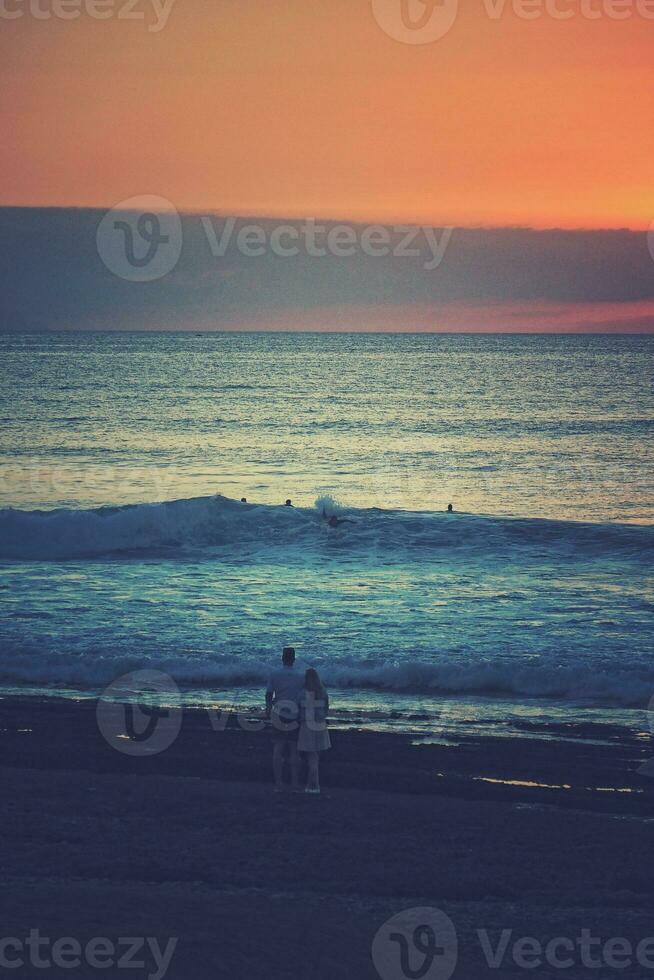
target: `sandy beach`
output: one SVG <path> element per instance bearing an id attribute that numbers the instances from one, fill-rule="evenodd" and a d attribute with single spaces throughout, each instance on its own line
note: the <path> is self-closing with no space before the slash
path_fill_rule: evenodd
<path id="1" fill-rule="evenodd" d="M 163 950 L 171 938 L 178 939 L 164 973 L 175 980 L 211 977 L 371 979 L 391 970 L 370 953 L 375 935 L 388 919 L 410 908 L 436 908 L 453 922 L 459 946 L 454 970 L 424 975 L 476 979 L 488 976 L 616 976 L 617 947 L 605 943 L 622 939 L 622 976 L 649 976 L 644 941 L 653 934 L 651 857 L 654 838 L 652 781 L 636 771 L 648 760 L 651 746 L 644 733 L 562 731 L 559 738 L 533 736 L 459 741 L 459 745 L 415 744 L 414 737 L 357 731 L 335 732 L 323 775 L 323 797 L 271 793 L 268 732 L 214 731 L 204 711 L 186 711 L 180 735 L 168 750 L 152 757 L 130 757 L 110 748 L 97 729 L 94 703 L 22 698 L 0 701 L 3 748 L 2 843 L 4 937 L 74 937 L 84 950 L 88 942 L 103 936 L 115 944 L 115 958 L 101 971 L 108 977 L 125 975 L 118 963 L 121 937 L 156 937 Z M 570 966 L 564 969 L 547 962 L 526 969 L 517 942 L 528 937 L 545 945 L 557 936 L 573 944 Z M 132 975 L 162 976 L 146 946 Z M 44 976 L 23 949 L 24 964 L 16 976 Z M 48 976 L 71 975 L 71 969 L 53 966 Z"/>

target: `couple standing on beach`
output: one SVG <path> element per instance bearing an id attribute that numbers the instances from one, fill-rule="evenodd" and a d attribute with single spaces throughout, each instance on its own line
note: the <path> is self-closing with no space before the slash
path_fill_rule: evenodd
<path id="1" fill-rule="evenodd" d="M 329 704 L 327 693 L 316 670 L 312 668 L 307 669 L 296 661 L 294 647 L 284 647 L 282 654 L 282 665 L 271 673 L 266 692 L 266 712 L 272 723 L 273 749 L 273 765 L 275 792 L 282 792 L 284 759 L 288 748 L 291 772 L 291 786 L 294 791 L 299 791 L 300 751 L 307 756 L 307 778 L 306 793 L 319 794 L 319 753 L 331 747 L 326 721 Z"/>

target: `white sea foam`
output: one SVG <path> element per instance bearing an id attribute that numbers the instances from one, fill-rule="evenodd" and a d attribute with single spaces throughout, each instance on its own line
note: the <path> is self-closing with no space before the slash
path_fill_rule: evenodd
<path id="1" fill-rule="evenodd" d="M 646 708 L 654 688 L 654 667 L 637 666 L 630 668 L 618 663 L 590 664 L 582 659 L 573 658 L 567 663 L 542 663 L 521 664 L 505 656 L 466 664 L 459 659 L 441 658 L 436 651 L 433 660 L 383 661 L 362 665 L 355 656 L 341 658 L 336 664 L 309 657 L 306 662 L 317 666 L 326 684 L 333 689 L 400 693 L 418 697 L 445 695 L 481 695 L 540 699 Z M 81 655 L 63 650 L 59 644 L 41 646 L 38 651 L 22 645 L 4 644 L 0 653 L 0 683 L 96 689 L 133 670 L 151 668 L 169 673 L 179 685 L 191 688 L 238 688 L 264 686 L 272 664 L 264 652 L 235 662 L 232 658 L 187 654 L 167 654 L 148 657 L 136 650 L 103 648 Z"/>

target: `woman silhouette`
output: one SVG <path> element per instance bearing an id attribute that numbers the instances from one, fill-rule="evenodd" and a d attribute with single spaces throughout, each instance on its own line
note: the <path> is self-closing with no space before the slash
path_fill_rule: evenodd
<path id="1" fill-rule="evenodd" d="M 305 687 L 300 700 L 301 721 L 297 747 L 299 751 L 307 754 L 308 771 L 306 792 L 312 794 L 320 794 L 319 771 L 319 753 L 330 748 L 331 743 L 326 721 L 329 708 L 329 701 L 327 693 L 316 670 L 310 667 L 305 673 Z"/>

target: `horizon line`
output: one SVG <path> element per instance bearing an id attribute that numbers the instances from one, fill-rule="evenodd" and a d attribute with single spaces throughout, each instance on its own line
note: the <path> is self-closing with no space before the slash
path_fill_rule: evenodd
<path id="1" fill-rule="evenodd" d="M 220 209 L 178 208 L 169 201 L 180 216 L 210 216 L 250 220 L 299 222 L 304 221 L 320 221 L 332 224 L 371 225 L 406 225 L 412 227 L 444 228 L 450 227 L 465 231 L 525 231 L 537 233 L 557 232 L 570 233 L 626 233 L 640 235 L 649 235 L 650 227 L 637 228 L 626 225 L 610 225 L 592 226 L 576 225 L 564 226 L 555 224 L 549 225 L 473 223 L 465 224 L 445 220 L 434 222 L 427 219 L 420 221 L 408 218 L 378 218 L 330 217 L 316 213 L 312 214 L 302 213 L 267 213 L 255 210 L 243 209 L 237 212 Z M 0 211 L 55 211 L 108 212 L 117 207 L 121 202 L 111 205 L 37 204 L 16 204 L 0 203 Z M 122 208 L 124 212 L 137 211 L 137 208 Z"/>
<path id="2" fill-rule="evenodd" d="M 468 335 L 489 337 L 556 336 L 646 337 L 654 335 L 654 329 L 647 331 L 591 331 L 569 330 L 524 330 L 520 331 L 498 330 L 350 330 L 327 329 L 319 330 L 221 328 L 217 329 L 178 328 L 162 329 L 115 327 L 117 328 L 50 328 L 30 330 L 0 330 L 0 336 L 44 335 L 61 334 L 71 335 L 86 334 L 178 334 L 193 336 L 220 334 L 234 334 L 317 335 L 345 335 L 384 336 L 388 335 L 409 336 L 453 336 Z"/>

